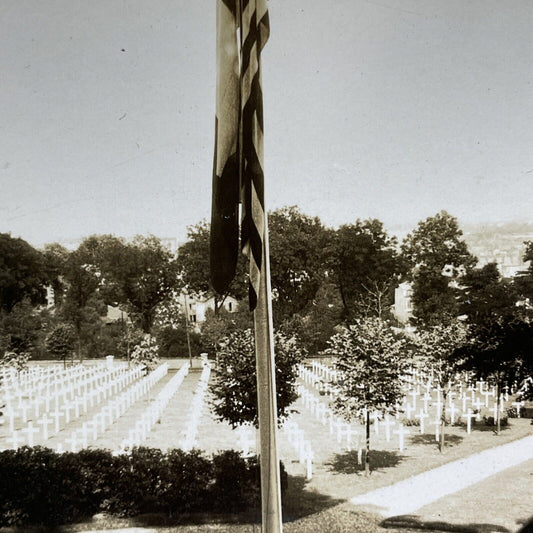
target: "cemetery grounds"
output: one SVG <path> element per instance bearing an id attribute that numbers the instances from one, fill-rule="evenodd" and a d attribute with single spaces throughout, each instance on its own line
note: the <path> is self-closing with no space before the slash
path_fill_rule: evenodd
<path id="1" fill-rule="evenodd" d="M 446 446 L 442 454 L 438 452 L 434 425 L 440 393 L 415 379 L 408 388 L 402 414 L 395 418 L 374 420 L 371 429 L 371 476 L 365 476 L 360 449 L 364 446 L 364 425 L 357 423 L 348 424 L 329 411 L 330 383 L 334 378 L 327 364 L 311 360 L 300 367 L 298 384 L 300 397 L 292 407 L 292 414 L 278 434 L 279 455 L 289 475 L 289 487 L 283 499 L 284 532 L 423 531 L 514 532 L 533 515 L 533 447 L 527 460 L 425 505 L 402 517 L 388 517 L 371 505 L 354 505 L 351 499 L 452 462 L 533 435 L 533 427 L 528 418 L 511 418 L 498 436 L 481 418 L 494 415 L 494 399 L 485 383 L 477 383 L 473 390 L 458 386 L 448 406 L 448 415 L 454 418 L 454 424 L 446 427 Z M 136 445 L 158 448 L 198 448 L 208 453 L 234 448 L 246 454 L 256 453 L 256 434 L 251 428 L 232 429 L 229 424 L 215 420 L 209 409 L 208 381 L 214 371 L 197 359 L 188 370 L 188 360 L 170 360 L 148 377 L 118 361 L 88 361 L 69 382 L 70 392 L 45 392 L 20 398 L 9 398 L 14 412 L 4 411 L 4 424 L 0 428 L 0 450 L 25 445 L 42 445 L 55 450 L 77 450 L 83 447 L 108 449 L 121 453 Z M 256 515 L 197 515 L 175 517 L 173 523 L 163 516 L 144 516 L 128 519 L 97 516 L 89 523 L 60 527 L 64 533 L 132 527 L 141 527 L 162 532 L 209 531 L 239 532 L 260 530 L 260 517 Z M 91 367 L 93 377 L 100 371 L 110 379 L 116 376 L 106 395 L 102 386 L 98 395 L 90 384 L 77 386 Z M 462 478 L 466 464 L 459 464 L 452 475 Z M 480 411 L 481 420 L 466 417 L 475 408 Z M 451 481 L 436 477 L 435 488 Z M 514 402 L 513 396 L 508 396 L 503 414 Z"/>

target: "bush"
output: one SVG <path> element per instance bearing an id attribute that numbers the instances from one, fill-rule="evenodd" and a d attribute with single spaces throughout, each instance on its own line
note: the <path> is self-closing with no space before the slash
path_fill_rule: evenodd
<path id="1" fill-rule="evenodd" d="M 143 447 L 133 448 L 131 454 L 114 456 L 107 450 L 83 450 L 77 453 L 58 453 L 43 447 L 25 448 L 0 452 L 0 526 L 44 525 L 51 526 L 68 523 L 101 511 L 120 517 L 165 511 L 168 515 L 192 511 L 207 511 L 233 512 L 260 507 L 260 473 L 257 458 L 245 459 L 236 451 L 223 451 L 209 459 L 196 450 L 189 452 L 174 449 L 164 454 L 161 450 Z M 287 488 L 287 475 L 281 463 L 282 491 Z"/>
<path id="2" fill-rule="evenodd" d="M 488 426 L 496 426 L 496 422 L 493 416 L 485 416 L 483 417 L 484 423 Z M 500 420 L 500 427 L 504 427 L 508 425 L 508 418 L 506 417 L 501 417 Z"/>

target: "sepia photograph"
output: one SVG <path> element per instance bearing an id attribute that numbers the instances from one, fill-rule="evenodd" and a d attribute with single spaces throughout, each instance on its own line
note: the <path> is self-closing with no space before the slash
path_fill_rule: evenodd
<path id="1" fill-rule="evenodd" d="M 17 0 L 0 0 L 0 533 L 246 533 L 416 533 L 533 533 L 533 3 L 529 0 Z"/>

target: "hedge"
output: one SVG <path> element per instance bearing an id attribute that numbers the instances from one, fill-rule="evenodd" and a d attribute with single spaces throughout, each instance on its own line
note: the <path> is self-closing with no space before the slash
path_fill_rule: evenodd
<path id="1" fill-rule="evenodd" d="M 236 512 L 260 508 L 260 477 L 257 457 L 245 458 L 239 453 L 231 450 L 218 453 L 209 458 L 197 450 L 186 452 L 176 449 L 163 452 L 158 449 L 143 447 L 133 448 L 130 454 L 114 455 L 108 450 L 86 449 L 76 453 L 59 453 L 44 447 L 23 448 L 0 452 L 0 526 L 42 525 L 51 526 L 75 522 L 101 512 L 120 517 L 149 513 L 165 513 L 171 515 L 187 512 Z M 287 486 L 287 475 L 284 468 L 280 463 L 283 492 Z"/>

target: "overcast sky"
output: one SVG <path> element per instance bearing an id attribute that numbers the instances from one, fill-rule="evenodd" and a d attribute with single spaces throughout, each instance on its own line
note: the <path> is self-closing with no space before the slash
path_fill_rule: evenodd
<path id="1" fill-rule="evenodd" d="M 271 36 L 263 55 L 266 202 L 269 209 L 298 204 L 305 214 L 318 215 L 328 227 L 371 217 L 380 219 L 390 228 L 413 228 L 417 222 L 445 208 L 463 223 L 533 219 L 533 2 L 529 0 L 269 0 Z M 123 236 L 152 233 L 160 237 L 184 238 L 186 226 L 209 217 L 215 106 L 215 0 L 0 0 L 0 232 L 11 232 L 35 245 L 99 233 Z"/>

